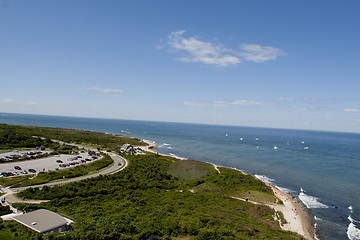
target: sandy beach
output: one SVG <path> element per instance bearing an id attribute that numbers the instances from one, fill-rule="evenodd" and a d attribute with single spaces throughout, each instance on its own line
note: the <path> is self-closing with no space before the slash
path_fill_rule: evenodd
<path id="1" fill-rule="evenodd" d="M 271 187 L 276 197 L 281 200 L 283 204 L 268 205 L 276 211 L 282 212 L 283 215 L 287 223 L 280 225 L 283 230 L 295 232 L 301 235 L 307 239 L 314 239 L 314 231 L 312 226 L 306 214 L 300 204 L 295 201 L 292 197 L 276 188 L 276 187 L 268 183 L 265 183 Z M 163 154 L 155 150 L 156 147 L 160 147 L 156 143 L 148 140 L 142 140 L 149 145 L 147 146 L 135 146 L 145 151 L 150 152 L 165 156 L 169 156 L 169 155 Z M 182 160 L 186 160 L 188 159 L 175 156 L 170 156 Z M 220 173 L 218 166 L 212 164 L 216 170 Z M 239 170 L 237 170 L 244 174 L 246 174 Z"/>

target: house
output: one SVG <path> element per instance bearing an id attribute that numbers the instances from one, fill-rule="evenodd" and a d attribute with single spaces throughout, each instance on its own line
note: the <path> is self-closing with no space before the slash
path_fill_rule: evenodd
<path id="1" fill-rule="evenodd" d="M 136 152 L 136 151 L 132 145 L 128 143 L 126 143 L 122 146 L 121 150 L 125 152 L 126 153 L 131 154 L 135 154 Z"/>
<path id="2" fill-rule="evenodd" d="M 37 232 L 48 234 L 46 233 L 62 232 L 66 232 L 70 229 L 69 222 L 73 222 L 56 213 L 45 209 L 40 209 L 35 211 L 27 213 L 13 217 L 13 220 Z"/>

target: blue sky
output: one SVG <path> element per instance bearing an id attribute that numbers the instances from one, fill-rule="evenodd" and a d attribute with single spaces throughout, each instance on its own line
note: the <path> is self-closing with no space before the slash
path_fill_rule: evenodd
<path id="1" fill-rule="evenodd" d="M 0 0 L 0 112 L 163 121 L 283 128 L 360 132 L 360 1 L 353 1 L 159 1 L 80 1 L 76 0 L 48 1 L 20 1 Z"/>

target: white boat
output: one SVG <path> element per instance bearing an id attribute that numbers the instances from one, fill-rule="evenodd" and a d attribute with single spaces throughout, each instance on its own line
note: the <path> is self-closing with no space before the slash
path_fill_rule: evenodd
<path id="1" fill-rule="evenodd" d="M 274 146 L 274 150 L 277 150 L 279 148 L 276 146 Z"/>
<path id="2" fill-rule="evenodd" d="M 227 137 L 228 135 L 226 132 L 225 136 Z"/>
<path id="3" fill-rule="evenodd" d="M 305 150 L 308 150 L 310 148 L 308 147 L 304 147 Z"/>
<path id="4" fill-rule="evenodd" d="M 258 139 L 260 138 L 256 138 L 256 141 L 260 140 Z"/>
<path id="5" fill-rule="evenodd" d="M 304 144 L 304 141 L 302 141 L 301 144 Z"/>
<path id="6" fill-rule="evenodd" d="M 243 141 L 243 138 L 240 138 L 241 141 Z"/>

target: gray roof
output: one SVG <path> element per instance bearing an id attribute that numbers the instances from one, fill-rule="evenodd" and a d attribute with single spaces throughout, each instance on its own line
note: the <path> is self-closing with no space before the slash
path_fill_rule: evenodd
<path id="1" fill-rule="evenodd" d="M 54 212 L 44 209 L 40 209 L 35 211 L 18 216 L 12 218 L 16 221 L 40 233 L 49 231 L 49 230 L 60 227 L 67 224 L 67 222 L 65 218 L 58 214 Z"/>
<path id="2" fill-rule="evenodd" d="M 122 147 L 122 148 L 127 149 L 130 147 L 132 147 L 132 145 L 128 143 L 125 143 Z"/>

